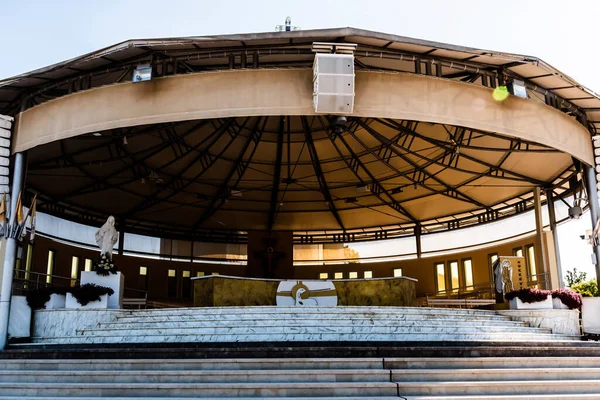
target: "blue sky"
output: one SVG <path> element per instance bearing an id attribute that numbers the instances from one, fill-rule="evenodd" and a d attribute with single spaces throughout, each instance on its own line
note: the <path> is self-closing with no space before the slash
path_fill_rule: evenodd
<path id="1" fill-rule="evenodd" d="M 596 92 L 600 92 L 600 78 L 596 69 L 600 62 L 600 53 L 596 49 L 598 16 L 600 12 L 600 2 L 596 0 L 505 0 L 498 2 L 478 0 L 431 0 L 418 2 L 402 0 L 336 1 L 319 0 L 266 1 L 134 0 L 0 0 L 0 79 L 9 77 L 70 58 L 128 39 L 273 31 L 275 25 L 283 23 L 286 16 L 291 16 L 293 24 L 305 29 L 341 27 L 347 26 L 491 50 L 532 55 L 539 57 Z M 592 225 L 587 214 L 580 220 L 560 227 L 562 262 L 570 269 L 573 265 L 592 273 L 590 258 L 591 248 L 577 237 Z"/>

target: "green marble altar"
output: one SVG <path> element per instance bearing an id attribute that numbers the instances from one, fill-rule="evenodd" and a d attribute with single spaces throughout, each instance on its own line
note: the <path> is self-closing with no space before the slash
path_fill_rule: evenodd
<path id="1" fill-rule="evenodd" d="M 261 306 L 276 305 L 277 288 L 282 280 L 235 277 L 221 275 L 192 278 L 194 286 L 194 307 L 246 306 Z M 415 279 L 404 277 L 395 277 L 393 278 L 356 279 L 332 280 L 338 296 L 338 305 L 345 306 L 416 306 Z"/>

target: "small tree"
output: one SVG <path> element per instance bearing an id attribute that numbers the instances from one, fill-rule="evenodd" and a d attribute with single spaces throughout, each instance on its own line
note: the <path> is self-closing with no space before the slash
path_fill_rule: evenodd
<path id="1" fill-rule="evenodd" d="M 568 286 L 571 287 L 587 280 L 587 273 L 582 271 L 578 271 L 577 268 L 574 268 L 573 271 L 567 271 L 565 276 Z"/>

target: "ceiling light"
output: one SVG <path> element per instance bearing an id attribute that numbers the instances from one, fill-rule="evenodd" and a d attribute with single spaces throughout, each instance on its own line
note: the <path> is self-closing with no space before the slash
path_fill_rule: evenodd
<path id="1" fill-rule="evenodd" d="M 402 187 L 399 187 L 395 188 L 391 190 L 391 194 L 398 194 L 403 192 L 403 191 Z"/>
<path id="2" fill-rule="evenodd" d="M 356 189 L 358 193 L 363 193 L 370 192 L 370 190 L 369 185 L 358 185 Z"/>
<path id="3" fill-rule="evenodd" d="M 238 197 L 242 197 L 242 191 L 238 190 L 234 190 L 232 189 L 230 193 L 232 195 L 230 196 Z"/>
<path id="4" fill-rule="evenodd" d="M 348 204 L 349 203 L 357 203 L 358 201 L 356 197 L 351 197 L 344 199 L 344 202 Z"/>
<path id="5" fill-rule="evenodd" d="M 128 145 L 128 141 L 126 136 L 123 136 L 123 145 Z"/>
<path id="6" fill-rule="evenodd" d="M 92 136 L 98 137 L 102 136 L 102 133 L 98 132 L 95 132 L 91 134 L 94 135 Z"/>

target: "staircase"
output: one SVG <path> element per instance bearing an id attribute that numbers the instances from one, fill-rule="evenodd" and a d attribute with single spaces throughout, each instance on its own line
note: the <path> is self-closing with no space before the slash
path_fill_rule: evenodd
<path id="1" fill-rule="evenodd" d="M 580 340 L 579 336 L 553 334 L 549 329 L 528 327 L 526 323 L 512 320 L 493 311 L 465 309 L 381 307 L 225 307 L 142 310 L 43 310 L 35 312 L 33 345 L 89 345 L 159 343 L 253 343 L 380 342 L 551 342 Z"/>
<path id="2" fill-rule="evenodd" d="M 0 399 L 45 399 L 49 400 L 70 399 L 115 399 L 232 398 L 282 398 L 399 399 L 441 400 L 502 399 L 600 399 L 600 357 L 576 358 L 525 358 L 493 357 L 489 358 L 408 358 L 266 359 L 184 360 L 130 359 L 108 360 L 3 360 L 0 364 Z"/>

